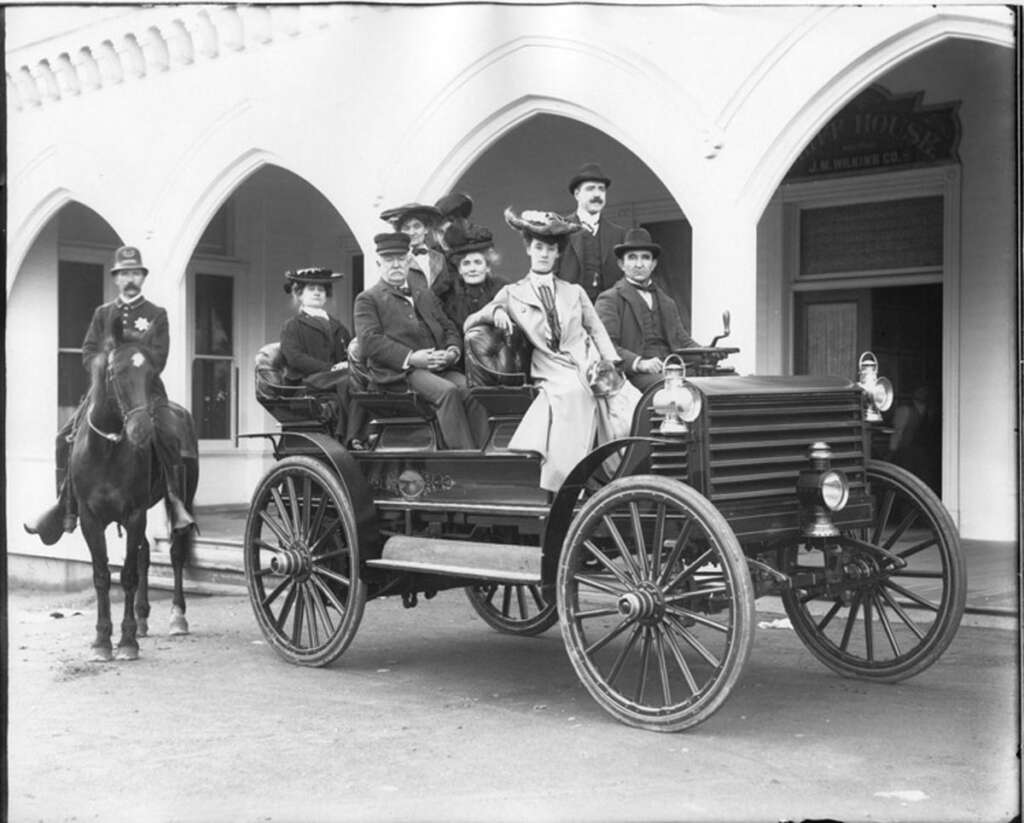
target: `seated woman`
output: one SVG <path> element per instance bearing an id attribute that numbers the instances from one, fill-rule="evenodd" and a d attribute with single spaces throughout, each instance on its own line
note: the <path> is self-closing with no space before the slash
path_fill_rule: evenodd
<path id="1" fill-rule="evenodd" d="M 495 258 L 492 234 L 487 228 L 464 221 L 459 221 L 451 224 L 445 231 L 444 238 L 449 264 L 458 275 L 452 279 L 440 278 L 431 287 L 440 300 L 445 313 L 461 332 L 464 322 L 470 315 L 489 303 L 506 282 L 492 273 L 491 262 Z"/>
<path id="2" fill-rule="evenodd" d="M 325 310 L 326 301 L 332 296 L 332 283 L 343 275 L 321 268 L 309 268 L 285 272 L 284 290 L 291 295 L 298 310 L 297 314 L 286 322 L 281 332 L 281 353 L 286 365 L 285 380 L 293 385 L 304 385 L 317 390 L 334 390 L 338 398 L 338 418 L 335 436 L 347 445 L 358 448 L 362 445 L 356 440 L 362 421 L 356 410 L 351 408 L 350 393 L 351 389 L 347 358 L 347 348 L 352 336 L 347 328 Z"/>
<path id="3" fill-rule="evenodd" d="M 467 330 L 478 324 L 491 324 L 509 333 L 517 324 L 532 344 L 531 375 L 539 391 L 509 443 L 509 449 L 539 452 L 543 457 L 540 486 L 551 492 L 558 491 L 570 470 L 590 451 L 599 432 L 598 415 L 602 412 L 588 381 L 588 368 L 601 359 L 618 363 L 618 354 L 583 287 L 563 281 L 552 275 L 559 257 L 568 244 L 569 235 L 581 227 L 551 212 L 525 211 L 519 216 L 506 208 L 505 221 L 522 234 L 531 269 L 521 280 L 501 288 L 491 303 L 469 317 L 463 326 Z"/>

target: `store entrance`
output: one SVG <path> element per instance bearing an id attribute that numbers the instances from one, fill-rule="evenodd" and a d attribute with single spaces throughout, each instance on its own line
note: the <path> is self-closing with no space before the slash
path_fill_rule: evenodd
<path id="1" fill-rule="evenodd" d="M 874 437 L 872 450 L 875 457 L 884 458 L 889 454 L 893 422 L 902 423 L 904 417 L 916 422 L 915 399 L 926 404 L 929 430 L 941 431 L 942 361 L 942 286 L 938 284 L 909 286 L 796 292 L 794 300 L 794 372 L 798 374 L 855 376 L 857 360 L 862 352 L 870 350 L 878 357 L 880 373 L 892 381 L 896 395 L 892 408 L 885 414 L 885 427 Z M 941 487 L 937 467 L 941 465 L 941 440 L 929 444 L 929 470 L 913 469 L 937 490 Z"/>

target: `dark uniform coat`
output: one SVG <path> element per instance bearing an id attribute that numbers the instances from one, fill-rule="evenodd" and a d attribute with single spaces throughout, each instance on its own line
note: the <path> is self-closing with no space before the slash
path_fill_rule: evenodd
<path id="1" fill-rule="evenodd" d="M 410 353 L 423 346 L 420 317 L 426 325 L 432 346 L 438 350 L 453 346 L 462 350 L 460 333 L 444 312 L 438 299 L 430 289 L 418 289 L 413 285 L 412 303 L 394 288 L 382 280 L 357 296 L 354 308 L 355 326 L 361 349 L 371 379 L 380 384 L 394 383 L 406 376 L 404 365 Z"/>
<path id="2" fill-rule="evenodd" d="M 571 283 L 577 283 L 583 287 L 591 301 L 595 301 L 600 292 L 608 288 L 622 276 L 613 247 L 624 242 L 626 229 L 606 218 L 600 217 L 596 238 L 599 244 L 600 282 L 595 284 L 590 278 L 586 278 L 582 269 L 583 253 L 582 247 L 584 234 L 590 232 L 586 227 L 570 235 L 568 245 L 558 261 L 557 274 L 559 278 Z M 574 214 L 566 217 L 577 219 Z"/>
<path id="3" fill-rule="evenodd" d="M 87 371 L 91 369 L 95 357 L 105 351 L 109 339 L 113 344 L 130 343 L 138 345 L 151 362 L 156 373 L 154 380 L 154 392 L 166 399 L 166 391 L 158 375 L 164 370 L 169 351 L 169 328 L 166 310 L 141 297 L 131 303 L 125 303 L 119 298 L 98 307 L 94 312 L 82 346 L 83 364 Z"/>
<path id="4" fill-rule="evenodd" d="M 332 316 L 328 316 L 326 327 L 322 320 L 300 312 L 285 323 L 281 333 L 281 352 L 286 364 L 286 380 L 298 382 L 311 375 L 321 372 L 329 372 L 334 364 L 347 360 L 347 348 L 352 336 L 347 328 Z"/>
<path id="5" fill-rule="evenodd" d="M 638 357 L 642 357 L 643 339 L 642 313 L 650 311 L 637 289 L 623 277 L 609 289 L 600 294 L 595 305 L 598 314 L 622 361 L 625 373 L 631 376 L 635 374 L 633 363 Z M 666 339 L 672 351 L 700 345 L 692 339 L 684 326 L 676 302 L 663 290 L 657 286 L 653 290 L 657 296 L 657 304 Z"/>

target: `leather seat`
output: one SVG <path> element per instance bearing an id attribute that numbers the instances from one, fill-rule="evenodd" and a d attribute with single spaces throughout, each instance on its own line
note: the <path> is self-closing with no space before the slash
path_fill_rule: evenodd
<path id="1" fill-rule="evenodd" d="M 334 391 L 318 392 L 300 384 L 289 383 L 284 376 L 285 365 L 279 342 L 270 342 L 261 347 L 254 358 L 255 380 L 255 391 L 258 402 L 278 421 L 284 423 L 306 423 L 319 427 L 328 425 L 336 418 L 337 412 Z"/>
<path id="2" fill-rule="evenodd" d="M 521 386 L 529 384 L 532 347 L 523 333 L 516 327 L 509 336 L 492 325 L 480 325 L 470 328 L 465 334 L 465 360 L 467 380 L 470 386 Z"/>

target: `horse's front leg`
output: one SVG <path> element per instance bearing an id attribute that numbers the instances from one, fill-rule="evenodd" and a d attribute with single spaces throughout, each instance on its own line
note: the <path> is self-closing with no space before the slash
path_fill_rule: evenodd
<path id="1" fill-rule="evenodd" d="M 148 577 L 150 562 L 150 544 L 144 535 L 138 550 L 138 586 L 135 605 L 135 611 L 137 627 L 136 637 L 148 637 L 148 618 L 151 610 L 148 589 Z"/>
<path id="2" fill-rule="evenodd" d="M 137 625 L 135 617 L 135 597 L 139 582 L 139 551 L 141 543 L 145 540 L 145 531 L 146 519 L 145 510 L 141 510 L 130 515 L 126 524 L 126 553 L 121 572 L 121 583 L 124 593 L 124 610 L 121 628 L 121 634 L 116 653 L 116 660 L 138 660 L 139 652 L 137 637 Z"/>
<path id="3" fill-rule="evenodd" d="M 103 526 L 87 507 L 82 506 L 80 512 L 80 521 L 82 532 L 90 551 L 93 574 L 93 579 L 97 600 L 97 618 L 95 639 L 92 645 L 94 661 L 106 662 L 113 659 L 111 640 L 112 628 L 109 593 L 111 581 L 104 530 Z"/>

